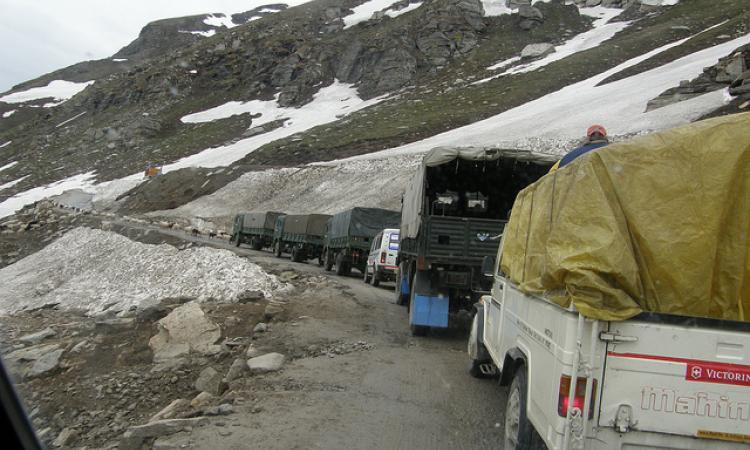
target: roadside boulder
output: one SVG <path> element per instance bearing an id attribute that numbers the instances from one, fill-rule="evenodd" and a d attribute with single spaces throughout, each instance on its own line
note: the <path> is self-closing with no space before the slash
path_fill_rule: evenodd
<path id="1" fill-rule="evenodd" d="M 162 420 L 175 418 L 179 414 L 189 409 L 190 405 L 190 401 L 183 399 L 177 399 L 172 402 L 164 408 L 149 419 L 148 423 L 156 422 Z"/>
<path id="2" fill-rule="evenodd" d="M 279 303 L 270 302 L 266 307 L 264 311 L 264 318 L 269 321 L 280 314 L 284 312 L 284 310 Z"/>
<path id="3" fill-rule="evenodd" d="M 118 450 L 140 450 L 145 440 L 157 437 L 169 435 L 185 430 L 190 430 L 195 427 L 204 425 L 208 423 L 208 419 L 204 417 L 199 418 L 162 420 L 142 425 L 130 427 L 123 435 L 118 446 Z"/>
<path id="4" fill-rule="evenodd" d="M 200 374 L 194 385 L 197 391 L 206 392 L 212 395 L 217 396 L 222 394 L 226 388 L 226 385 L 221 374 L 211 367 L 206 367 Z"/>
<path id="5" fill-rule="evenodd" d="M 277 371 L 281 369 L 285 361 L 285 356 L 278 353 L 269 353 L 264 355 L 253 358 L 247 361 L 247 365 L 251 373 L 258 374 Z"/>
<path id="6" fill-rule="evenodd" d="M 57 334 L 52 328 L 48 327 L 36 333 L 28 334 L 23 336 L 18 339 L 21 342 L 25 344 L 37 344 L 47 338 L 55 336 Z"/>
<path id="7" fill-rule="evenodd" d="M 57 344 L 41 344 L 12 352 L 4 357 L 15 372 L 23 378 L 32 378 L 48 374 L 58 368 L 61 356 L 65 351 Z"/>
<path id="8" fill-rule="evenodd" d="M 216 397 L 208 392 L 201 392 L 190 401 L 190 406 L 195 409 L 200 409 L 211 404 Z"/>
<path id="9" fill-rule="evenodd" d="M 246 360 L 242 358 L 236 358 L 233 362 L 224 378 L 226 382 L 229 382 L 242 377 L 247 369 Z"/>
<path id="10" fill-rule="evenodd" d="M 521 59 L 528 59 L 537 58 L 545 56 L 554 52 L 554 46 L 549 43 L 536 43 L 534 44 L 530 44 L 524 47 L 521 54 Z"/>
<path id="11" fill-rule="evenodd" d="M 221 332 L 219 326 L 206 317 L 199 305 L 195 302 L 190 302 L 176 308 L 168 315 L 157 322 L 158 334 L 152 337 L 148 343 L 154 354 L 154 362 L 158 363 L 185 356 L 192 352 L 204 355 L 211 355 L 221 352 L 221 347 L 215 344 L 221 337 Z"/>

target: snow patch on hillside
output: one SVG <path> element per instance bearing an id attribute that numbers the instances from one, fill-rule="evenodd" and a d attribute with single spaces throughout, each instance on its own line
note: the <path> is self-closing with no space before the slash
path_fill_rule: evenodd
<path id="1" fill-rule="evenodd" d="M 79 83 L 62 80 L 53 80 L 46 86 L 32 88 L 25 91 L 17 92 L 0 97 L 0 101 L 8 103 L 20 103 L 47 98 L 53 98 L 59 102 L 52 104 L 46 104 L 45 107 L 56 106 L 72 97 L 83 90 L 88 86 L 94 83 L 95 80 Z"/>
<path id="2" fill-rule="evenodd" d="M 29 174 L 18 179 L 0 185 L 0 191 L 7 189 L 19 183 L 25 179 L 28 178 Z"/>
<path id="3" fill-rule="evenodd" d="M 0 144 L 0 148 L 3 148 L 11 144 L 12 142 L 13 141 L 8 141 L 2 144 Z"/>
<path id="4" fill-rule="evenodd" d="M 237 26 L 230 17 L 223 13 L 209 15 L 209 16 L 203 20 L 204 23 L 211 26 L 220 27 L 232 28 Z"/>
<path id="5" fill-rule="evenodd" d="M 0 297 L 0 313 L 4 314 L 55 304 L 62 309 L 82 309 L 92 316 L 106 311 L 121 312 L 155 305 L 165 298 L 191 297 L 201 302 L 215 301 L 236 302 L 239 295 L 248 290 L 261 291 L 267 297 L 290 287 L 256 265 L 228 251 L 201 247 L 181 251 L 169 245 L 149 245 L 136 242 L 115 233 L 78 227 L 40 251 L 0 270 L 0 283 L 3 287 Z"/>
<path id="6" fill-rule="evenodd" d="M 353 85 L 342 83 L 337 80 L 330 85 L 319 90 L 314 96 L 312 101 L 298 108 L 282 108 L 274 101 L 233 102 L 181 118 L 186 122 L 204 122 L 229 117 L 234 114 L 249 113 L 262 114 L 259 118 L 253 120 L 252 126 L 256 126 L 280 119 L 286 119 L 283 126 L 262 134 L 241 140 L 233 144 L 208 149 L 163 167 L 163 173 L 186 167 L 211 167 L 226 166 L 240 159 L 265 144 L 339 119 L 353 112 L 373 105 L 385 99 L 385 96 L 366 100 L 361 99 Z"/>
<path id="7" fill-rule="evenodd" d="M 87 173 L 75 175 L 51 184 L 34 188 L 15 195 L 0 203 L 0 218 L 6 217 L 13 214 L 19 209 L 27 205 L 50 196 L 58 195 L 67 190 L 72 189 L 83 189 L 93 186 L 94 172 L 87 172 Z"/>
<path id="8" fill-rule="evenodd" d="M 7 118 L 13 115 L 17 110 L 11 110 L 4 112 L 2 115 L 3 118 Z"/>
<path id="9" fill-rule="evenodd" d="M 380 158 L 403 154 L 422 153 L 439 146 L 483 146 L 518 147 L 516 143 L 534 137 L 542 144 L 548 140 L 559 142 L 571 141 L 581 138 L 592 123 L 600 123 L 606 127 L 611 135 L 624 135 L 643 134 L 687 124 L 726 103 L 726 98 L 721 90 L 645 113 L 647 102 L 666 90 L 679 84 L 681 80 L 692 79 L 701 73 L 704 67 L 712 66 L 721 58 L 739 46 L 750 43 L 750 34 L 697 52 L 645 72 L 601 86 L 596 85 L 610 76 L 685 42 L 688 38 L 677 41 L 625 62 L 605 72 L 484 120 L 406 145 L 378 152 L 340 160 L 344 162 L 357 159 Z M 545 148 L 533 148 L 532 150 L 547 152 Z"/>
<path id="10" fill-rule="evenodd" d="M 349 28 L 359 23 L 370 20 L 373 14 L 390 7 L 400 0 L 371 0 L 362 4 L 352 8 L 352 13 L 343 17 L 344 29 Z"/>
<path id="11" fill-rule="evenodd" d="M 499 16 L 512 13 L 518 9 L 512 9 L 507 6 L 507 0 L 481 0 L 482 5 L 484 10 L 484 17 Z M 543 2 L 549 2 L 549 0 L 532 0 L 532 5 L 536 3 Z"/>
<path id="12" fill-rule="evenodd" d="M 12 162 L 7 164 L 1 167 L 0 168 L 0 172 L 8 169 L 18 164 L 17 160 Z"/>
<path id="13" fill-rule="evenodd" d="M 298 168 L 271 169 L 263 171 L 249 172 L 215 192 L 173 210 L 154 212 L 151 216 L 183 217 L 187 218 L 198 217 L 206 219 L 223 218 L 223 222 L 219 219 L 213 224 L 229 228 L 231 217 L 239 211 L 255 211 L 278 210 L 291 214 L 323 213 L 331 214 L 357 206 L 378 207 L 395 210 L 400 210 L 400 201 L 406 181 L 412 177 L 422 159 L 417 156 L 401 156 L 383 160 L 372 160 L 354 161 L 334 167 L 310 166 Z"/>
<path id="14" fill-rule="evenodd" d="M 422 1 L 417 3 L 411 3 L 407 6 L 401 9 L 389 9 L 385 11 L 385 15 L 394 18 L 418 8 L 424 3 Z"/>
<path id="15" fill-rule="evenodd" d="M 592 7 L 579 9 L 581 14 L 596 18 L 591 30 L 578 34 L 561 45 L 554 48 L 554 52 L 542 58 L 523 64 L 512 67 L 504 72 L 473 82 L 473 85 L 482 84 L 502 76 L 533 71 L 577 53 L 593 48 L 608 40 L 631 24 L 631 22 L 622 22 L 608 23 L 611 19 L 621 14 L 624 10 L 613 8 Z M 520 55 L 497 63 L 487 68 L 487 70 L 498 70 L 520 61 Z"/>

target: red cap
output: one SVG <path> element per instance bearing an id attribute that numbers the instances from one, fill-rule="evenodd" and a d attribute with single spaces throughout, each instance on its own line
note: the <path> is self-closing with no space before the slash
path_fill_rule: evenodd
<path id="1" fill-rule="evenodd" d="M 602 126 L 597 124 L 590 126 L 587 131 L 587 136 L 589 137 L 593 135 L 594 133 L 598 133 L 606 137 L 607 135 L 606 129 Z"/>

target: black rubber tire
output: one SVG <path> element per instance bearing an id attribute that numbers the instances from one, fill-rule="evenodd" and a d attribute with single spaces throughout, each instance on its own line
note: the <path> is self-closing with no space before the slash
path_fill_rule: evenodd
<path id="1" fill-rule="evenodd" d="M 371 282 L 372 286 L 376 287 L 379 286 L 380 282 L 380 278 L 378 273 L 375 267 L 373 265 L 373 271 L 371 279 Z"/>
<path id="2" fill-rule="evenodd" d="M 425 336 L 430 328 L 426 326 L 410 324 L 410 329 L 411 335 L 416 337 Z M 413 301 L 414 301 L 415 293 L 414 289 L 412 289 L 410 294 L 409 305 L 409 310 L 411 309 Z"/>
<path id="3" fill-rule="evenodd" d="M 322 267 L 324 263 L 323 255 L 322 254 L 318 256 L 317 260 L 318 266 L 320 266 Z"/>
<path id="4" fill-rule="evenodd" d="M 522 450 L 531 449 L 538 450 L 545 449 L 546 447 L 526 415 L 527 407 L 527 375 L 525 366 L 522 366 L 517 369 L 510 387 L 506 404 L 504 433 L 504 450 Z"/>
<path id="5" fill-rule="evenodd" d="M 331 255 L 331 251 L 325 250 L 324 253 L 324 263 L 323 263 L 325 271 L 331 271 L 333 267 L 333 263 Z"/>
<path id="6" fill-rule="evenodd" d="M 253 239 L 251 242 L 252 248 L 257 251 L 261 250 L 263 247 L 263 243 L 262 239 L 257 238 L 253 238 Z"/>
<path id="7" fill-rule="evenodd" d="M 233 237 L 232 239 L 236 247 L 240 247 L 241 243 L 240 235 L 238 234 L 234 236 Z"/>
<path id="8" fill-rule="evenodd" d="M 280 241 L 276 241 L 275 243 L 274 241 L 274 253 L 276 257 L 281 257 L 282 255 L 281 245 Z"/>
<path id="9" fill-rule="evenodd" d="M 366 266 L 363 272 L 363 281 L 366 285 L 367 284 L 370 282 L 370 277 L 368 273 L 367 266 Z"/>
<path id="10" fill-rule="evenodd" d="M 398 276 L 394 279 L 396 280 L 395 291 L 395 297 L 396 299 L 395 303 L 402 306 L 408 304 L 408 296 L 401 294 L 401 290 L 403 271 L 399 267 Z"/>
<path id="11" fill-rule="evenodd" d="M 347 273 L 346 269 L 346 265 L 343 260 L 344 260 L 344 258 L 343 253 L 339 253 L 336 257 L 336 263 L 335 261 L 336 270 L 336 274 L 340 276 L 346 275 Z"/>
<path id="12" fill-rule="evenodd" d="M 291 260 L 294 262 L 300 262 L 299 254 L 299 250 L 295 247 L 292 247 L 291 254 Z"/>

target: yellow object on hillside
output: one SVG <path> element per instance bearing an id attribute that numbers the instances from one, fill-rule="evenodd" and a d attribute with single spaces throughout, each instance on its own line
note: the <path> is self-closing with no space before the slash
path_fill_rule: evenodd
<path id="1" fill-rule="evenodd" d="M 750 322 L 750 112 L 703 121 L 601 148 L 546 176 L 519 193 L 505 231 L 501 270 L 525 292 L 544 296 L 566 308 L 572 304 L 585 316 L 602 320 L 625 320 L 643 311 Z"/>

